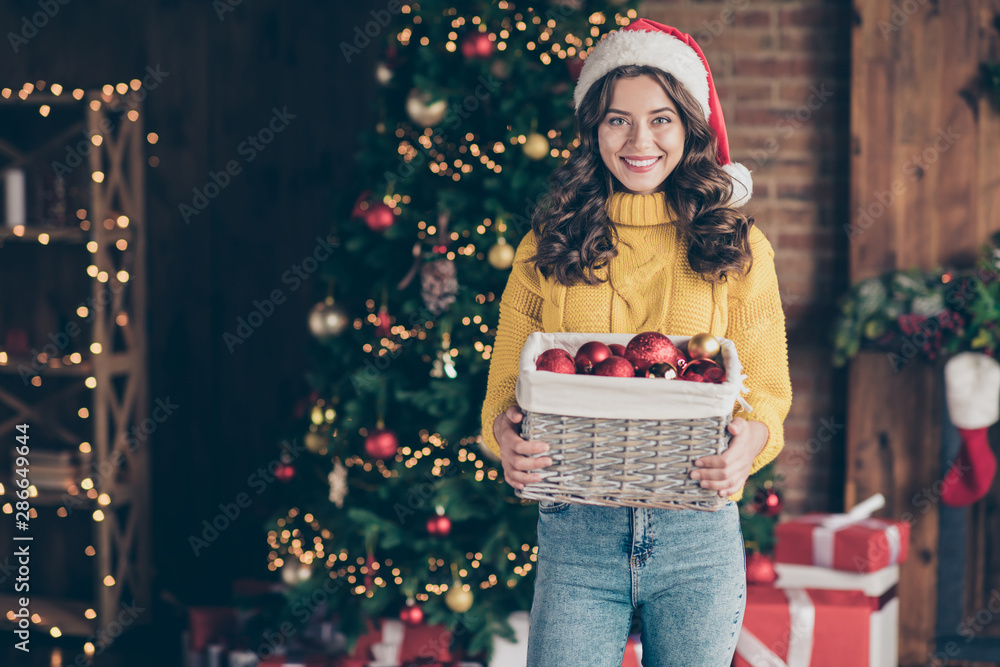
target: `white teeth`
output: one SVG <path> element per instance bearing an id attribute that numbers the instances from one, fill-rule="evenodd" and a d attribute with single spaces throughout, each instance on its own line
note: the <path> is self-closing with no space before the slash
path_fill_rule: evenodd
<path id="1" fill-rule="evenodd" d="M 641 161 L 631 160 L 627 158 L 623 158 L 629 165 L 637 167 L 643 167 L 651 165 L 655 163 L 659 158 L 655 158 Z"/>

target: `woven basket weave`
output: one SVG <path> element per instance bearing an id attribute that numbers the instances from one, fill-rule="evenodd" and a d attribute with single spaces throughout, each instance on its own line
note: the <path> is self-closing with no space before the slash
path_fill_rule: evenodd
<path id="1" fill-rule="evenodd" d="M 549 391 L 523 391 L 520 383 L 529 375 L 543 383 L 563 382 L 565 411 L 619 413 L 623 404 L 607 407 L 612 400 L 605 387 L 613 387 L 617 395 L 620 382 L 647 391 L 659 391 L 658 404 L 681 402 L 681 396 L 695 392 L 707 394 L 725 389 L 719 385 L 694 387 L 687 381 L 615 378 L 595 392 L 595 381 L 607 382 L 606 378 L 532 374 L 536 351 L 558 345 L 573 351 L 583 341 L 628 342 L 619 335 L 544 334 L 526 346 L 519 378 L 519 399 L 524 396 L 521 434 L 524 439 L 548 443 L 549 451 L 532 456 L 552 458 L 552 465 L 536 471 L 542 479 L 514 492 L 520 498 L 607 506 L 718 511 L 729 502 L 715 490 L 703 488 L 689 475 L 697 458 L 724 453 L 732 436 L 726 430 L 732 418 L 732 407 L 741 380 L 730 384 L 733 394 L 724 393 L 714 408 L 693 407 L 691 411 L 701 413 L 691 418 L 672 417 L 659 419 L 557 414 L 534 409 L 532 404 L 553 396 Z M 739 377 L 741 368 L 734 347 L 726 347 L 731 368 L 726 371 Z M 671 337 L 677 345 L 688 337 Z M 643 405 L 634 407 L 648 417 Z M 733 343 L 722 339 L 725 347 Z"/>
<path id="2" fill-rule="evenodd" d="M 698 419 L 645 420 L 589 418 L 525 412 L 522 428 L 522 438 L 547 442 L 551 450 L 534 456 L 551 458 L 553 463 L 538 473 L 543 477 L 542 481 L 527 484 L 515 494 L 523 498 L 584 504 L 717 511 L 729 501 L 715 490 L 702 488 L 689 474 L 696 458 L 723 453 L 731 436 L 725 430 L 732 416 Z"/>

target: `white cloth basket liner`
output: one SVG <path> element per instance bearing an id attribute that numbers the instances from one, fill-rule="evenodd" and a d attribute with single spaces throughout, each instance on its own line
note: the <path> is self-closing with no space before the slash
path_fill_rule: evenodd
<path id="1" fill-rule="evenodd" d="M 541 353 L 552 348 L 563 348 L 572 355 L 586 342 L 595 341 L 625 345 L 637 334 L 606 334 L 563 332 L 550 333 L 534 332 L 529 335 L 522 350 L 515 396 L 520 408 L 532 412 L 570 416 L 616 419 L 646 419 L 650 420 L 711 418 L 730 414 L 737 401 L 746 412 L 752 412 L 752 408 L 740 394 L 748 390 L 743 381 L 749 376 L 743 374 L 734 341 L 717 336 L 721 346 L 720 356 L 726 371 L 726 381 L 720 384 L 650 378 L 625 378 L 556 373 L 536 370 L 536 360 Z M 684 351 L 690 336 L 667 336 L 677 347 Z"/>

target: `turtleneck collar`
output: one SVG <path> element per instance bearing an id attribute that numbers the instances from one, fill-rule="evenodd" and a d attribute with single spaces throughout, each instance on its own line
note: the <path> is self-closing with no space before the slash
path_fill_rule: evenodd
<path id="1" fill-rule="evenodd" d="M 606 209 L 609 217 L 613 222 L 619 225 L 636 226 L 653 226 L 673 222 L 675 218 L 672 211 L 667 203 L 665 193 L 661 191 L 644 195 L 618 191 L 612 194 L 607 203 Z"/>

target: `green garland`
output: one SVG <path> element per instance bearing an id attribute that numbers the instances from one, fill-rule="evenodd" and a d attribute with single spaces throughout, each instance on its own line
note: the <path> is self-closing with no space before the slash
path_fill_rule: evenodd
<path id="1" fill-rule="evenodd" d="M 978 351 L 992 356 L 1000 343 L 1000 305 L 1000 231 L 992 237 L 992 245 L 984 244 L 981 248 L 981 256 L 975 267 L 963 269 L 908 270 L 891 272 L 856 283 L 836 301 L 841 311 L 832 331 L 833 365 L 840 368 L 861 349 L 884 351 L 896 371 L 915 356 L 930 360 L 964 351 Z"/>

